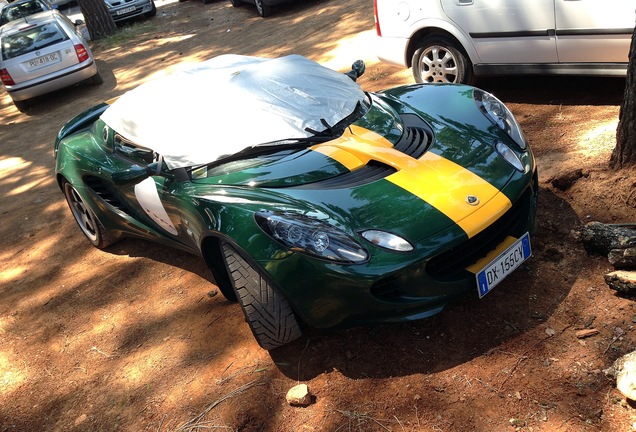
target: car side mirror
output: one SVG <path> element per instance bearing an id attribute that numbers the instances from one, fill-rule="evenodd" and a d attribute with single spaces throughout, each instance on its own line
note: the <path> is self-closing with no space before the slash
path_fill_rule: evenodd
<path id="1" fill-rule="evenodd" d="M 366 67 L 366 66 L 363 60 L 357 60 L 352 64 L 351 69 L 346 75 L 350 77 L 353 81 L 357 81 L 357 77 L 358 78 L 364 74 Z"/>
<path id="2" fill-rule="evenodd" d="M 159 163 L 155 162 L 145 167 L 136 165 L 126 170 L 112 173 L 111 178 L 114 184 L 119 185 L 123 185 L 133 183 L 138 183 L 153 175 L 160 175 Z"/>

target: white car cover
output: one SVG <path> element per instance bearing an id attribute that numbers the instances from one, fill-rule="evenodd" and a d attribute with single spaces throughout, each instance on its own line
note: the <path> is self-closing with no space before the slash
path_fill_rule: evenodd
<path id="1" fill-rule="evenodd" d="M 268 59 L 234 55 L 223 55 L 143 84 L 121 96 L 101 116 L 103 121 L 122 136 L 138 145 L 151 149 L 160 154 L 170 169 L 200 165 L 212 162 L 225 155 L 233 154 L 252 146 L 289 139 L 300 139 L 314 136 L 307 128 L 316 131 L 325 131 L 323 120 L 329 125 L 334 125 L 352 113 L 359 102 L 364 101 L 366 97 L 360 86 L 344 74 L 324 67 L 306 58 L 296 55 L 273 59 Z"/>

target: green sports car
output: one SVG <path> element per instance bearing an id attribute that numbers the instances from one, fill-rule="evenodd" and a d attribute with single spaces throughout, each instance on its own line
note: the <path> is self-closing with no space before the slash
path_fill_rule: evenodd
<path id="1" fill-rule="evenodd" d="M 61 129 L 55 143 L 56 177 L 79 227 L 94 246 L 104 248 L 123 237 L 145 238 L 202 256 L 226 299 L 239 302 L 256 340 L 264 349 L 273 349 L 300 337 L 304 327 L 325 328 L 420 319 L 440 312 L 449 301 L 469 291 L 484 296 L 531 255 L 530 240 L 535 224 L 538 191 L 536 163 L 518 124 L 506 106 L 487 92 L 461 84 L 408 85 L 376 93 L 363 92 L 356 80 L 365 70 L 360 61 L 346 74 L 333 71 L 303 57 L 295 55 L 274 59 L 224 55 L 151 80 L 122 95 L 114 102 L 100 104 L 74 118 Z"/>

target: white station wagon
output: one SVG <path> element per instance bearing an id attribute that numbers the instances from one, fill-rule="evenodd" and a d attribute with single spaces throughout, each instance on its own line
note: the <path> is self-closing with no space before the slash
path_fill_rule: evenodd
<path id="1" fill-rule="evenodd" d="M 629 47 L 636 17 L 636 0 L 374 0 L 377 39 L 375 52 L 381 61 L 412 68 L 416 82 L 451 82 L 470 83 L 475 76 L 542 74 L 621 76 L 626 74 Z"/>
<path id="2" fill-rule="evenodd" d="M 35 14 L 6 24 L 0 28 L 0 78 L 18 110 L 24 112 L 30 105 L 29 100 L 37 96 L 70 86 L 85 80 L 91 80 L 93 84 L 102 84 L 102 80 L 87 42 L 81 35 L 81 30 L 64 15 L 56 10 L 52 10 Z"/>

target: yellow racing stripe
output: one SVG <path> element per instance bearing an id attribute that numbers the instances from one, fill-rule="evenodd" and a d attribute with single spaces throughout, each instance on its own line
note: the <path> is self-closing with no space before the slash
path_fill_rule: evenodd
<path id="1" fill-rule="evenodd" d="M 452 220 L 464 230 L 468 237 L 472 237 L 491 224 L 507 211 L 512 205 L 509 199 L 495 187 L 482 178 L 461 166 L 430 151 L 417 160 L 394 149 L 390 142 L 375 132 L 353 125 L 337 140 L 312 147 L 312 150 L 318 151 L 336 160 L 351 170 L 361 167 L 373 159 L 394 167 L 398 171 L 386 178 L 386 180 L 422 199 Z M 478 203 L 469 204 L 467 200 L 468 195 L 479 198 Z"/>
<path id="2" fill-rule="evenodd" d="M 504 214 L 512 205 L 509 199 L 495 187 L 477 175 L 455 163 L 433 153 L 429 152 L 417 161 L 421 164 L 417 170 L 405 169 L 397 172 L 386 179 L 424 200 L 451 219 L 465 231 L 469 238 L 480 232 Z M 469 205 L 466 198 L 470 195 L 477 197 L 480 201 L 475 205 Z"/>

